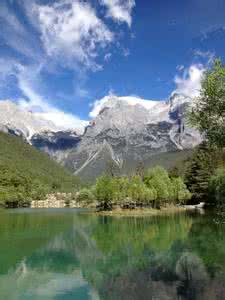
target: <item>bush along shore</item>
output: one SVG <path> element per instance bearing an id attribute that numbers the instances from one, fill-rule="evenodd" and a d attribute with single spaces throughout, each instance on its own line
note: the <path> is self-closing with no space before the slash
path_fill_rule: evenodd
<path id="1" fill-rule="evenodd" d="M 159 166 L 146 171 L 138 169 L 135 176 L 121 176 L 105 175 L 97 178 L 96 183 L 92 186 L 81 188 L 76 188 L 76 191 L 71 193 L 51 193 L 43 200 L 31 201 L 31 207 L 90 207 L 95 208 L 100 212 L 111 212 L 119 214 L 126 214 L 127 211 L 132 211 L 132 214 L 149 211 L 149 213 L 158 212 L 172 212 L 180 210 L 202 208 L 204 202 L 206 208 L 224 208 L 225 190 L 225 149 L 219 149 L 204 142 L 196 148 L 191 157 L 187 159 L 168 172 L 163 168 Z"/>
<path id="2" fill-rule="evenodd" d="M 46 200 L 32 201 L 31 203 L 31 207 L 90 207 L 95 208 L 99 211 L 110 211 L 142 209 L 157 209 L 168 207 L 175 207 L 178 203 L 180 206 L 187 203 L 187 201 L 191 199 L 191 194 L 188 190 L 181 177 L 170 177 L 167 171 L 161 167 L 157 167 L 148 170 L 143 176 L 139 175 L 129 176 L 108 176 L 106 175 L 98 178 L 94 186 L 82 188 L 78 191 L 74 193 L 57 193 L 47 195 Z"/>

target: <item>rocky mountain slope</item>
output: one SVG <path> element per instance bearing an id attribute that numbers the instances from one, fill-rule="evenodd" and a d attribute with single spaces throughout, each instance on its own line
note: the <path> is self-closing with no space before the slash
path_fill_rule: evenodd
<path id="1" fill-rule="evenodd" d="M 23 110 L 15 103 L 8 100 L 5 101 L 0 101 L 0 130 L 17 136 L 21 136 L 24 140 L 29 141 L 35 133 L 45 131 L 45 130 L 56 131 L 59 129 L 51 122 L 41 118 L 40 116 L 36 116 L 35 113 Z"/>
<path id="2" fill-rule="evenodd" d="M 129 98 L 109 97 L 102 107 L 98 114 L 86 129 L 84 134 L 79 144 L 68 154 L 65 165 L 73 170 L 75 174 L 87 178 L 98 176 L 107 168 L 107 164 L 111 160 L 121 173 L 126 172 L 128 164 L 136 165 L 140 162 L 148 161 L 154 155 L 161 153 L 193 148 L 201 141 L 201 137 L 199 133 L 187 125 L 185 119 L 185 112 L 192 100 L 182 95 L 174 94 L 169 101 L 162 102 L 152 101 L 134 101 L 134 98 Z"/>
<path id="3" fill-rule="evenodd" d="M 48 153 L 76 174 L 84 178 L 91 179 L 99 175 L 106 170 L 110 161 L 115 166 L 120 173 L 124 173 L 133 168 L 140 162 L 149 162 L 154 155 L 162 153 L 177 151 L 194 148 L 201 140 L 201 136 L 197 131 L 189 127 L 185 120 L 185 113 L 187 109 L 191 104 L 191 99 L 183 95 L 175 94 L 167 101 L 148 101 L 133 97 L 124 97 L 108 96 L 94 108 L 93 118 L 82 135 L 78 135 L 75 131 L 63 131 L 50 122 L 38 118 L 34 113 L 22 111 L 16 105 L 8 101 L 0 102 L 0 130 L 13 134 L 22 136 L 26 140 L 37 148 L 42 150 Z"/>
<path id="4" fill-rule="evenodd" d="M 0 131 L 11 134 L 12 135 L 19 136 L 28 143 L 36 147 L 37 148 L 46 152 L 52 156 L 58 161 L 62 161 L 66 156 L 67 152 L 75 146 L 80 140 L 80 135 L 76 133 L 75 128 L 74 131 L 70 130 L 62 130 L 62 128 L 58 127 L 52 122 L 45 119 L 41 117 L 39 113 L 36 113 L 22 109 L 15 103 L 8 100 L 6 101 L 0 101 Z"/>
<path id="5" fill-rule="evenodd" d="M 69 152 L 79 144 L 81 140 L 81 135 L 79 135 L 74 131 L 66 130 L 68 131 L 62 131 L 62 130 L 54 132 L 49 130 L 50 131 L 43 131 L 35 134 L 31 137 L 30 142 L 31 144 L 40 150 L 46 152 L 56 160 L 56 161 L 61 162 L 65 161 L 67 156 Z"/>

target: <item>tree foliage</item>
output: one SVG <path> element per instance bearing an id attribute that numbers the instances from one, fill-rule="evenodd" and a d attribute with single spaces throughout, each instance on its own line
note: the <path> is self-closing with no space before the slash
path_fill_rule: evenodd
<path id="1" fill-rule="evenodd" d="M 212 204 L 216 204 L 217 206 L 224 207 L 225 203 L 225 168 L 218 168 L 210 179 L 209 186 L 209 195 L 210 195 L 209 199 Z"/>
<path id="2" fill-rule="evenodd" d="M 89 188 L 91 189 L 86 188 L 82 188 L 78 193 L 77 197 L 76 198 L 77 201 L 80 202 L 90 203 L 94 201 L 95 199 L 95 191 L 93 191 L 93 189 Z"/>
<path id="3" fill-rule="evenodd" d="M 208 202 L 212 202 L 212 194 L 209 198 L 209 184 L 212 177 L 216 169 L 225 167 L 225 149 L 223 149 L 211 146 L 207 143 L 203 141 L 194 151 L 191 157 L 182 162 L 184 163 L 177 166 L 170 172 L 170 176 L 175 177 L 182 177 L 188 189 L 192 194 L 192 201 L 197 202 L 201 201 Z"/>
<path id="4" fill-rule="evenodd" d="M 197 100 L 190 114 L 190 120 L 191 124 L 198 128 L 208 141 L 211 145 L 215 145 L 219 147 L 225 147 L 225 65 L 223 65 L 221 61 L 217 59 L 214 63 L 213 67 L 205 72 L 205 74 L 201 87 L 200 96 Z"/>
<path id="5" fill-rule="evenodd" d="M 166 170 L 160 167 L 156 167 L 149 170 L 144 177 L 136 175 L 129 178 L 128 176 L 117 177 L 103 176 L 97 179 L 95 187 L 96 199 L 99 203 L 100 207 L 104 209 L 111 209 L 114 205 L 118 205 L 122 207 L 144 206 L 159 207 L 168 203 L 183 203 L 190 199 L 191 195 L 183 181 L 182 178 L 170 178 Z"/>
<path id="6" fill-rule="evenodd" d="M 215 164 L 215 157 L 212 155 L 214 151 L 210 147 L 209 148 L 205 142 L 196 149 L 192 157 L 186 162 L 185 181 L 189 190 L 190 190 L 193 196 L 196 200 L 200 200 L 208 198 L 208 187 L 210 178 L 213 173 L 213 171 Z"/>
<path id="7" fill-rule="evenodd" d="M 71 191 L 78 186 L 78 182 L 77 178 L 73 176 L 51 159 L 48 155 L 37 150 L 23 141 L 20 138 L 11 136 L 4 133 L 0 133 L 0 205 L 13 206 L 24 205 L 33 199 L 37 200 L 44 199 L 45 195 L 50 192 L 61 191 Z"/>

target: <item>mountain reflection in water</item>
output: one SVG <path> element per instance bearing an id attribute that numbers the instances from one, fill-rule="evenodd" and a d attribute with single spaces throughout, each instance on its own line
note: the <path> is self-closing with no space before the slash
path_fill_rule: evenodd
<path id="1" fill-rule="evenodd" d="M 185 299 L 197 300 L 208 299 L 225 299 L 225 225 L 219 225 L 212 222 L 212 216 L 181 214 L 166 216 L 138 218 L 120 218 L 82 214 L 77 210 L 26 210 L 0 211 L 0 299 L 33 299 L 79 299 L 104 299 L 108 300 L 115 299 L 152 299 L 156 300 Z"/>

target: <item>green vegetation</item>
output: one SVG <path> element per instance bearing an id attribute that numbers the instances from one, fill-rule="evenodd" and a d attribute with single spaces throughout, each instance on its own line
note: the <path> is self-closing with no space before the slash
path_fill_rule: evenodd
<path id="1" fill-rule="evenodd" d="M 200 96 L 196 101 L 189 115 L 189 122 L 202 133 L 205 141 L 197 147 L 192 155 L 181 164 L 178 165 L 170 171 L 170 176 L 181 176 L 192 194 L 192 201 L 204 201 L 211 205 L 225 205 L 224 197 L 225 193 L 224 185 L 225 177 L 225 109 L 225 67 L 220 60 L 216 60 L 212 68 L 206 71 L 202 84 Z"/>
<path id="2" fill-rule="evenodd" d="M 125 208 L 148 207 L 159 208 L 168 204 L 186 204 L 190 199 L 195 202 L 204 201 L 211 205 L 225 205 L 225 95 L 225 67 L 220 60 L 216 60 L 212 68 L 206 71 L 203 80 L 199 98 L 195 102 L 189 115 L 189 122 L 200 131 L 204 138 L 204 142 L 193 151 L 181 151 L 153 157 L 151 162 L 141 162 L 136 166 L 136 174 L 132 176 L 119 176 L 115 165 L 111 162 L 107 166 L 106 175 L 97 179 L 94 186 L 86 187 L 75 193 L 71 193 L 75 188 L 77 191 L 78 180 L 53 161 L 45 154 L 41 153 L 25 143 L 21 139 L 0 133 L 0 204 L 7 206 L 16 206 L 29 204 L 32 199 L 43 199 L 47 193 L 53 193 L 57 191 L 70 192 L 70 198 L 66 199 L 68 205 L 71 199 L 86 205 L 97 202 L 100 209 L 107 210 L 117 207 Z M 159 166 L 167 162 L 166 168 L 174 167 L 168 173 L 164 168 L 154 165 L 159 162 Z M 151 168 L 146 171 L 144 166 L 151 164 Z"/>
<path id="3" fill-rule="evenodd" d="M 216 225 L 212 220 L 215 215 L 185 214 L 178 214 L 170 216 L 156 216 L 149 218 L 119 218 L 90 214 L 77 214 L 72 211 L 47 211 L 43 214 L 31 210 L 25 213 L 20 211 L 9 212 L 5 211 L 0 214 L 0 254 L 1 275 L 0 286 L 2 299 L 26 298 L 28 291 L 33 298 L 40 299 L 39 287 L 45 286 L 45 282 L 57 281 L 60 274 L 66 280 L 62 280 L 60 296 L 66 299 L 68 294 L 68 279 L 79 280 L 82 273 L 85 281 L 91 289 L 97 291 L 100 299 L 147 299 L 157 296 L 164 300 L 166 294 L 169 299 L 218 299 L 224 299 L 225 245 L 225 227 Z M 70 295 L 76 299 L 89 299 L 89 290 L 84 298 L 79 286 L 71 286 Z M 49 298 L 49 290 L 45 289 L 42 295 L 45 299 Z"/>
<path id="4" fill-rule="evenodd" d="M 190 120 L 193 125 L 199 129 L 201 133 L 203 133 L 207 141 L 211 144 L 221 148 L 225 146 L 225 85 L 225 66 L 218 58 L 214 63 L 213 67 L 205 72 L 205 75 L 202 84 L 200 96 L 197 100 L 195 105 L 192 110 L 190 114 Z"/>
<path id="5" fill-rule="evenodd" d="M 94 193 L 92 189 L 90 188 L 91 189 L 86 188 L 82 188 L 82 190 L 81 188 L 77 194 L 77 197 L 75 197 L 75 200 L 79 202 L 84 202 L 82 203 L 88 204 L 92 203 L 95 199 Z"/>
<path id="6" fill-rule="evenodd" d="M 115 177 L 113 172 L 110 173 L 111 176 L 104 176 L 98 179 L 95 188 L 96 198 L 100 204 L 105 209 L 109 209 L 116 204 L 125 207 L 149 206 L 159 208 L 161 205 L 179 203 L 183 204 L 191 199 L 195 202 L 203 201 L 215 205 L 225 202 L 224 198 L 225 192 L 225 122 L 225 67 L 220 60 L 215 60 L 213 67 L 205 72 L 199 97 L 196 100 L 191 112 L 189 114 L 189 122 L 202 133 L 205 141 L 192 152 L 185 154 L 183 161 L 177 160 L 176 165 L 170 169 L 169 176 L 165 169 L 155 166 L 143 174 L 145 163 L 137 167 L 137 175 L 130 178 L 126 177 Z M 165 154 L 166 159 L 169 154 Z M 155 156 L 153 160 L 155 164 Z M 170 159 L 165 160 L 170 162 Z"/>
<path id="7" fill-rule="evenodd" d="M 205 202 L 210 205 L 217 205 L 223 201 L 222 182 L 221 182 L 225 176 L 225 149 L 211 146 L 204 142 L 203 142 L 194 151 L 192 156 L 185 160 L 182 164 L 178 165 L 171 170 L 170 170 L 169 174 L 174 177 L 179 176 L 182 178 L 188 189 L 192 195 L 191 203 L 198 203 L 201 201 Z"/>
<path id="8" fill-rule="evenodd" d="M 170 178 L 166 170 L 160 167 L 156 167 L 145 172 L 137 172 L 138 175 L 129 177 L 125 176 L 114 176 L 113 172 L 109 176 L 105 175 L 97 179 L 95 186 L 81 188 L 77 193 L 70 193 L 78 189 L 78 181 L 75 177 L 68 173 L 60 166 L 52 160 L 45 154 L 40 152 L 24 142 L 19 138 L 0 133 L 0 205 L 8 207 L 28 206 L 31 200 L 43 200 L 48 193 L 67 192 L 70 197 L 66 201 L 74 200 L 83 204 L 89 204 L 97 202 L 101 209 L 111 209 L 115 206 L 123 208 L 132 208 L 146 206 L 158 208 L 166 204 L 185 203 L 191 196 L 184 183 L 181 178 Z"/>
<path id="9" fill-rule="evenodd" d="M 149 207 L 158 208 L 167 204 L 183 204 L 192 197 L 181 177 L 174 178 L 170 178 L 167 171 L 161 167 L 156 167 L 152 169 L 149 169 L 143 177 L 136 175 L 129 178 L 125 176 L 121 177 L 117 177 L 103 176 L 98 178 L 94 188 L 95 192 L 95 196 L 100 208 L 104 210 L 111 209 L 115 206 L 118 206 L 122 208 L 131 208 L 147 206 Z"/>
<path id="10" fill-rule="evenodd" d="M 216 169 L 213 176 L 210 178 L 209 185 L 209 195 L 212 197 L 209 197 L 209 200 L 213 201 L 215 203 L 219 206 L 223 206 L 224 205 L 225 193 L 225 168 L 218 168 L 220 169 Z"/>
<path id="11" fill-rule="evenodd" d="M 43 199 L 47 193 L 59 191 L 66 191 L 64 192 L 72 191 L 78 184 L 77 178 L 73 176 L 52 160 L 51 160 L 49 156 L 35 149 L 31 146 L 27 144 L 20 138 L 8 135 L 4 133 L 0 133 L 0 205 L 11 207 L 23 206 L 29 204 L 30 200 L 35 199 Z"/>

